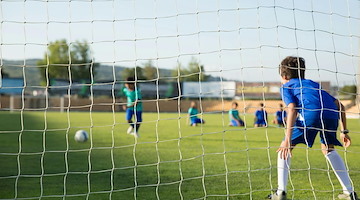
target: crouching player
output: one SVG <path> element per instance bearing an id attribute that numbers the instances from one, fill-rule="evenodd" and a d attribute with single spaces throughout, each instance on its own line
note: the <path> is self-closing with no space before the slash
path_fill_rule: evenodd
<path id="1" fill-rule="evenodd" d="M 141 100 L 141 93 L 138 87 L 135 87 L 135 80 L 133 77 L 129 77 L 126 79 L 125 88 L 122 89 L 124 93 L 127 98 L 127 105 L 125 106 L 126 105 L 123 106 L 126 111 L 126 119 L 130 126 L 129 127 L 127 131 L 127 133 L 132 135 L 136 138 L 140 137 L 139 136 L 139 130 L 142 120 L 142 104 L 140 100 Z M 135 122 L 134 124 L 132 120 L 133 116 L 135 116 Z"/>
<path id="2" fill-rule="evenodd" d="M 283 104 L 278 105 L 280 106 L 280 108 L 277 112 L 276 110 L 275 116 L 275 120 L 274 118 L 273 123 L 278 125 L 280 127 L 284 127 L 285 125 L 287 114 L 285 110 L 283 110 Z"/>
<path id="3" fill-rule="evenodd" d="M 260 108 L 260 109 L 255 112 L 254 125 L 254 127 L 267 127 L 268 117 L 268 115 L 265 109 L 264 108 L 264 104 L 262 103 L 259 104 Z"/>
<path id="4" fill-rule="evenodd" d="M 282 98 L 288 109 L 285 137 L 277 151 L 278 155 L 277 167 L 278 173 L 278 186 L 277 191 L 269 196 L 270 199 L 275 199 L 286 200 L 286 188 L 288 181 L 288 176 L 292 150 L 297 144 L 301 143 L 305 144 L 309 147 L 312 147 L 316 135 L 320 130 L 321 146 L 322 152 L 330 164 L 342 187 L 343 193 L 338 195 L 338 199 L 358 200 L 357 194 L 354 191 L 352 183 L 345 165 L 342 159 L 335 149 L 335 146 L 343 146 L 336 138 L 336 134 L 340 117 L 340 137 L 345 148 L 350 146 L 351 142 L 346 123 L 346 117 L 344 111 L 344 106 L 336 99 L 325 91 L 321 90 L 319 84 L 305 78 L 305 62 L 303 58 L 299 57 L 286 57 L 281 63 L 279 67 L 279 71 L 282 81 Z"/>
<path id="5" fill-rule="evenodd" d="M 230 122 L 229 126 L 244 126 L 244 122 L 243 121 L 240 117 L 239 115 L 239 111 L 237 110 L 238 104 L 237 102 L 233 102 L 232 104 L 232 108 L 233 109 L 229 110 L 229 116 Z"/>
<path id="6" fill-rule="evenodd" d="M 197 107 L 197 105 L 195 101 L 192 101 L 189 109 L 188 110 L 188 116 L 190 120 L 190 125 L 193 126 L 197 126 L 197 124 L 205 124 L 205 121 L 204 120 L 197 117 L 198 113 L 199 113 Z"/>

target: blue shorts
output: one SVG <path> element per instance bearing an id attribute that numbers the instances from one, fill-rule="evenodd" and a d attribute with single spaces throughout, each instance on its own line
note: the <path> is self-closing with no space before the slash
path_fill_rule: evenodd
<path id="1" fill-rule="evenodd" d="M 265 120 L 255 120 L 257 121 L 253 124 L 257 125 L 255 124 L 262 126 L 266 126 L 267 124 Z"/>
<path id="2" fill-rule="evenodd" d="M 284 121 L 281 119 L 275 119 L 277 120 L 277 124 L 280 125 L 284 126 Z"/>
<path id="3" fill-rule="evenodd" d="M 304 122 L 299 120 L 295 121 L 295 126 L 293 130 L 292 139 L 292 144 L 297 144 L 302 143 L 308 145 L 308 147 L 312 147 L 318 132 L 320 132 L 320 141 L 322 144 L 329 145 L 333 145 L 342 146 L 342 144 L 337 140 L 336 135 L 337 130 L 338 126 L 338 119 L 324 119 L 323 122 L 323 126 L 321 120 L 307 120 L 306 129 Z"/>
<path id="4" fill-rule="evenodd" d="M 191 121 L 191 125 L 200 123 L 201 124 L 205 123 L 203 122 L 205 121 L 199 118 L 192 118 Z"/>
<path id="5" fill-rule="evenodd" d="M 232 125 L 230 126 L 239 126 L 238 121 L 240 124 L 240 126 L 244 126 L 244 122 L 240 119 L 241 120 L 231 120 L 230 124 Z"/>
<path id="6" fill-rule="evenodd" d="M 136 121 L 134 122 L 142 122 L 142 111 L 136 111 L 136 114 L 133 109 L 128 109 L 130 108 L 126 109 L 126 120 L 128 120 L 128 121 L 132 119 L 133 115 L 135 115 Z"/>

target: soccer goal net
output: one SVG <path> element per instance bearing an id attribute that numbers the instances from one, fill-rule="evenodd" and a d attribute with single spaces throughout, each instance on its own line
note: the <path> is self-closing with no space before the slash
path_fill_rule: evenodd
<path id="1" fill-rule="evenodd" d="M 303 1 L 197 0 L 192 1 L 174 0 L 1 0 L 0 5 L 0 169 L 0 199 L 213 199 L 263 199 L 277 188 L 277 150 L 284 136 L 284 125 L 274 116 L 282 103 L 280 89 L 279 62 L 287 56 L 300 56 L 306 60 L 306 77 L 319 83 L 321 88 L 342 101 L 345 106 L 348 119 L 347 123 L 353 145 L 347 148 L 338 147 L 337 151 L 344 160 L 355 190 L 360 186 L 360 106 L 359 101 L 360 79 L 359 75 L 360 57 L 360 0 Z M 330 165 L 321 153 L 320 142 L 316 140 L 313 149 L 299 144 L 294 151 L 287 189 L 288 199 L 335 199 L 342 189 Z M 253 122 L 257 112 L 268 114 L 263 123 Z"/>

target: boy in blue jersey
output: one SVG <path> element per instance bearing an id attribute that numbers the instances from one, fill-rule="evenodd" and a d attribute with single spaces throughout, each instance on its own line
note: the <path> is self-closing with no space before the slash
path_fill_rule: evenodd
<path id="1" fill-rule="evenodd" d="M 291 151 L 297 144 L 301 143 L 305 144 L 309 147 L 313 146 L 314 140 L 318 132 L 320 132 L 321 149 L 325 157 L 330 164 L 343 189 L 343 193 L 339 195 L 339 199 L 357 200 L 358 198 L 355 192 L 346 167 L 342 159 L 335 149 L 335 146 L 343 146 L 337 139 L 336 136 L 339 120 L 340 118 L 340 137 L 345 148 L 350 147 L 351 141 L 346 123 L 346 116 L 344 111 L 344 107 L 339 101 L 322 89 L 319 84 L 305 78 L 305 60 L 300 57 L 292 57 L 288 56 L 282 61 L 279 67 L 279 72 L 282 79 L 282 89 L 281 87 L 282 98 L 287 107 L 288 113 L 286 125 L 285 137 L 277 151 L 278 155 L 277 167 L 278 173 L 278 187 L 276 192 L 268 198 L 286 200 L 286 189 L 291 158 L 292 156 Z"/>
<path id="2" fill-rule="evenodd" d="M 134 87 L 136 83 L 134 78 L 133 77 L 129 77 L 126 79 L 125 88 L 122 89 L 124 93 L 127 98 L 127 104 L 123 106 L 124 110 L 126 110 L 126 119 L 130 126 L 129 127 L 127 131 L 127 133 L 132 135 L 136 138 L 140 137 L 139 136 L 139 131 L 140 125 L 142 121 L 142 110 L 141 93 L 138 87 Z M 135 116 L 135 122 L 134 124 L 132 120 L 133 116 Z"/>
<path id="3" fill-rule="evenodd" d="M 255 112 L 254 127 L 266 127 L 267 125 L 268 118 L 267 113 L 264 109 L 264 104 L 262 103 L 258 104 L 260 105 L 260 110 L 258 110 Z"/>
<path id="4" fill-rule="evenodd" d="M 239 111 L 237 110 L 238 104 L 237 102 L 233 102 L 232 105 L 232 109 L 229 110 L 229 116 L 230 122 L 229 126 L 244 126 L 244 122 L 243 121 L 240 117 L 239 115 Z"/>
<path id="5" fill-rule="evenodd" d="M 274 118 L 273 123 L 278 125 L 279 127 L 284 126 L 285 126 L 286 119 L 287 115 L 286 111 L 283 110 L 283 104 L 279 104 L 280 108 L 275 114 L 275 120 Z"/>
<path id="6" fill-rule="evenodd" d="M 199 113 L 197 107 L 196 103 L 197 102 L 193 101 L 192 100 L 190 108 L 188 110 L 188 115 L 190 119 L 190 125 L 193 126 L 197 126 L 197 124 L 204 124 L 205 122 L 204 120 L 197 117 L 198 113 Z"/>

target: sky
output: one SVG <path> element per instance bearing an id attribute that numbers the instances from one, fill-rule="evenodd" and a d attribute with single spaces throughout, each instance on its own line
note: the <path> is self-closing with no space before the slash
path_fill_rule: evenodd
<path id="1" fill-rule="evenodd" d="M 205 68 L 207 74 L 240 81 L 279 81 L 277 70 L 278 65 L 285 56 L 301 56 L 305 58 L 308 70 L 307 77 L 319 81 L 330 81 L 334 84 L 342 85 L 359 83 L 355 75 L 359 74 L 360 34 L 360 0 L 305 0 L 301 1 L 273 0 L 166 0 L 47 0 L 1 0 L 0 5 L 0 59 L 17 60 L 25 60 L 33 58 L 43 58 L 46 51 L 46 45 L 56 40 L 66 39 L 69 44 L 79 41 L 90 43 L 93 59 L 97 62 L 108 65 L 133 67 L 151 60 L 156 67 L 174 69 L 179 62 L 183 67 L 193 58 L 197 59 Z"/>

